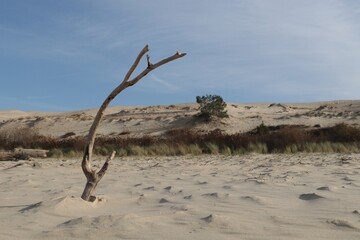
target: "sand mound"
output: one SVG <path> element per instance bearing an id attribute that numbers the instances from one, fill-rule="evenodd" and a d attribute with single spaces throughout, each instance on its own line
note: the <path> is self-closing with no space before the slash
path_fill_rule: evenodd
<path id="1" fill-rule="evenodd" d="M 26 207 L 19 210 L 19 212 L 24 213 L 35 213 L 40 212 L 53 213 L 61 215 L 65 215 L 72 214 L 78 212 L 86 211 L 92 208 L 96 208 L 100 202 L 104 202 L 104 200 L 97 200 L 93 202 L 89 202 L 85 201 L 79 197 L 66 196 L 64 197 L 56 198 L 51 200 L 38 202 L 30 205 Z"/>

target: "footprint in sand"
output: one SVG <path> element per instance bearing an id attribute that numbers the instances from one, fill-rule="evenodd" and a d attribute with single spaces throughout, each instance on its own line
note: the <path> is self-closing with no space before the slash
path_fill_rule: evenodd
<path id="1" fill-rule="evenodd" d="M 170 201 L 164 198 L 161 198 L 159 201 L 159 203 L 169 203 Z"/>
<path id="2" fill-rule="evenodd" d="M 211 214 L 207 216 L 200 219 L 208 223 L 212 222 L 213 220 L 213 215 Z"/>
<path id="3" fill-rule="evenodd" d="M 189 196 L 184 196 L 183 198 L 188 200 L 192 198 L 192 195 L 187 195 Z"/>
<path id="4" fill-rule="evenodd" d="M 164 188 L 165 191 L 170 192 L 170 191 L 172 187 L 173 186 L 169 186 Z"/>
<path id="5" fill-rule="evenodd" d="M 170 209 L 177 211 L 185 212 L 188 211 L 188 207 L 184 205 L 180 205 L 182 206 L 171 206 Z"/>
<path id="6" fill-rule="evenodd" d="M 337 227 L 352 229 L 357 230 L 357 228 L 352 225 L 352 224 L 347 221 L 341 220 L 328 220 L 327 223 L 331 224 Z"/>
<path id="7" fill-rule="evenodd" d="M 206 181 L 197 181 L 198 186 L 199 185 L 204 185 L 209 183 Z"/>
<path id="8" fill-rule="evenodd" d="M 36 202 L 38 203 L 32 204 L 26 207 L 19 210 L 19 212 L 24 213 L 33 209 L 36 209 L 43 205 L 43 202 Z"/>
<path id="9" fill-rule="evenodd" d="M 214 192 L 215 193 L 210 193 L 202 194 L 202 196 L 206 197 L 219 198 L 219 197 L 218 193 Z"/>
<path id="10" fill-rule="evenodd" d="M 358 210 L 355 210 L 351 212 L 356 215 L 360 215 L 360 212 Z"/>
<path id="11" fill-rule="evenodd" d="M 245 197 L 241 197 L 242 199 L 258 204 L 263 204 L 260 198 L 251 196 L 243 196 Z"/>
<path id="12" fill-rule="evenodd" d="M 346 176 L 343 178 L 341 179 L 349 182 L 355 181 L 347 176 Z"/>
<path id="13" fill-rule="evenodd" d="M 301 194 L 299 197 L 299 199 L 307 201 L 315 200 L 323 198 L 325 198 L 321 196 L 314 193 L 308 193 L 306 194 Z"/>

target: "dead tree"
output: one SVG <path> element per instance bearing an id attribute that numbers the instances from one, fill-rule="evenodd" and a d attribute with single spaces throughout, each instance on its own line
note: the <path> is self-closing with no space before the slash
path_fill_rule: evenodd
<path id="1" fill-rule="evenodd" d="M 96 131 L 103 116 L 105 110 L 109 104 L 120 92 L 129 87 L 135 84 L 150 72 L 155 69 L 167 63 L 177 59 L 185 56 L 187 53 L 181 53 L 177 52 L 173 55 L 158 62 L 154 64 L 151 63 L 149 55 L 146 56 L 147 60 L 147 67 L 139 74 L 135 77 L 131 79 L 130 78 L 132 74 L 145 54 L 149 51 L 148 45 L 146 45 L 141 51 L 119 86 L 116 87 L 105 100 L 99 109 L 92 125 L 89 132 L 84 150 L 84 153 L 82 163 L 82 169 L 87 179 L 85 187 L 81 197 L 83 200 L 90 201 L 94 201 L 96 198 L 92 194 L 96 187 L 99 182 L 106 172 L 110 161 L 115 157 L 115 151 L 109 156 L 99 171 L 92 167 L 92 153 L 95 141 Z"/>

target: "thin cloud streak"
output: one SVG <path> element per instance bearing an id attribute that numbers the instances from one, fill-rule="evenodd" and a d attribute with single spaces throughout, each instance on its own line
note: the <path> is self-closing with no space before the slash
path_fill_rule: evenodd
<path id="1" fill-rule="evenodd" d="M 160 78 L 153 74 L 151 74 L 150 77 L 156 82 L 160 84 L 166 88 L 168 90 L 173 91 L 171 92 L 178 91 L 181 89 L 179 87 L 164 80 Z"/>

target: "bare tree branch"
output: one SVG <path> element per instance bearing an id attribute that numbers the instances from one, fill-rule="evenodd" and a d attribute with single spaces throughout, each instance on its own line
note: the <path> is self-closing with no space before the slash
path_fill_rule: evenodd
<path id="1" fill-rule="evenodd" d="M 145 53 L 149 51 L 149 48 L 147 44 L 141 51 L 137 57 L 133 64 L 126 75 L 123 81 L 124 82 L 128 80 L 138 65 L 142 58 L 145 54 Z"/>
<path id="2" fill-rule="evenodd" d="M 105 174 L 108 167 L 109 162 L 115 157 L 115 151 L 106 161 L 99 172 L 95 172 L 97 171 L 91 167 L 92 152 L 94 147 L 97 129 L 102 118 L 105 110 L 109 104 L 120 92 L 129 87 L 135 84 L 150 72 L 160 66 L 177 59 L 185 56 L 187 53 L 177 53 L 154 64 L 150 64 L 150 57 L 151 56 L 147 55 L 147 68 L 143 70 L 140 74 L 133 78 L 134 79 L 129 80 L 132 74 L 135 70 L 139 64 L 142 58 L 149 50 L 148 45 L 146 45 L 141 51 L 138 55 L 133 64 L 125 76 L 123 80 L 120 85 L 116 87 L 104 101 L 100 107 L 95 118 L 93 123 L 89 131 L 84 152 L 82 163 L 82 169 L 87 179 L 87 182 L 81 198 L 87 201 L 95 198 L 90 196 L 95 189 L 98 183 Z"/>
<path id="3" fill-rule="evenodd" d="M 113 151 L 111 155 L 111 156 L 108 157 L 100 171 L 97 173 L 99 178 L 101 179 L 105 173 L 108 167 L 110 161 L 113 160 L 114 156 L 115 158 L 116 151 Z"/>
<path id="4" fill-rule="evenodd" d="M 169 62 L 185 56 L 187 54 L 185 53 L 180 53 L 178 52 L 172 56 L 169 57 L 158 62 L 154 64 L 151 64 L 137 76 L 131 80 L 130 79 L 127 83 L 131 86 L 135 84 L 142 78 L 148 74 L 148 73 L 157 68 Z"/>

